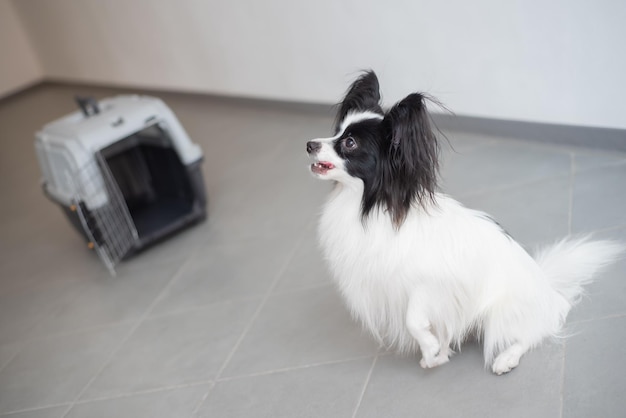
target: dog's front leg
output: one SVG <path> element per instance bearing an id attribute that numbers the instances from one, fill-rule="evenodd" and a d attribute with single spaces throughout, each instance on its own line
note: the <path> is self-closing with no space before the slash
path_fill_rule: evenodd
<path id="1" fill-rule="evenodd" d="M 432 368 L 449 362 L 449 343 L 442 346 L 432 331 L 432 326 L 424 310 L 420 299 L 416 294 L 410 298 L 406 318 L 406 325 L 410 333 L 418 342 L 422 356 L 420 363 L 422 368 Z"/>

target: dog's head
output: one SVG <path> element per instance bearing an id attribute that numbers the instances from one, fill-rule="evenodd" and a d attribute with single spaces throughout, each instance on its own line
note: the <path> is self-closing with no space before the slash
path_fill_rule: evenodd
<path id="1" fill-rule="evenodd" d="M 314 161 L 311 167 L 312 173 L 319 178 L 333 180 L 349 186 L 363 187 L 361 214 L 364 220 L 373 209 L 380 208 L 388 212 L 395 226 L 399 229 L 413 204 L 424 204 L 426 199 L 432 199 L 436 188 L 438 165 L 438 143 L 431 128 L 423 94 L 413 92 L 386 112 L 381 108 L 378 79 L 372 70 L 361 75 L 351 86 L 339 107 L 334 137 L 313 139 L 307 143 L 307 152 Z"/>

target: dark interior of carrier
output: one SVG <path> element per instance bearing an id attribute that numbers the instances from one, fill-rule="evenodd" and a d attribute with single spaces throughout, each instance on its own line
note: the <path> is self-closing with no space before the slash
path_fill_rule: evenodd
<path id="1" fill-rule="evenodd" d="M 181 161 L 168 134 L 157 125 L 152 125 L 101 150 L 101 154 L 121 193 L 137 231 L 142 246 L 178 229 L 188 223 L 204 216 L 204 193 L 199 166 L 193 167 L 185 166 Z"/>

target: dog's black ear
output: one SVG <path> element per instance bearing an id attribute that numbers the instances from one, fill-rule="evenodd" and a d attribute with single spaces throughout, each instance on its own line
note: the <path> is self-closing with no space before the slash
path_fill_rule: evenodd
<path id="1" fill-rule="evenodd" d="M 425 102 L 426 98 L 423 94 L 415 93 L 409 95 L 391 108 L 386 114 L 382 123 L 383 131 L 388 141 L 388 161 L 385 165 L 385 188 L 388 192 L 385 200 L 394 224 L 398 229 L 403 222 L 412 206 L 415 202 L 423 204 L 427 198 L 432 201 L 437 185 L 439 148 L 436 136 L 432 129 Z"/>
<path id="2" fill-rule="evenodd" d="M 383 115 L 382 109 L 380 105 L 380 96 L 378 79 L 375 73 L 371 70 L 365 72 L 356 80 L 353 83 L 348 90 L 345 97 L 339 105 L 339 110 L 335 122 L 335 132 L 337 132 L 341 123 L 349 112 L 360 111 L 371 111 Z"/>

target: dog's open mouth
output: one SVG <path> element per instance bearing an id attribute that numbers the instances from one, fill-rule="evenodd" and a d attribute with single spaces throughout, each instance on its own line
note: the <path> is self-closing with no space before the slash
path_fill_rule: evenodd
<path id="1" fill-rule="evenodd" d="M 325 174 L 330 170 L 334 169 L 336 167 L 331 163 L 323 161 L 321 161 L 311 165 L 311 171 L 316 174 Z"/>

